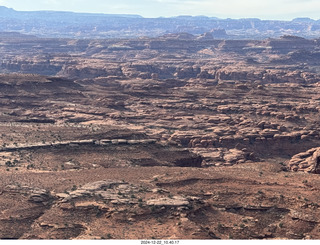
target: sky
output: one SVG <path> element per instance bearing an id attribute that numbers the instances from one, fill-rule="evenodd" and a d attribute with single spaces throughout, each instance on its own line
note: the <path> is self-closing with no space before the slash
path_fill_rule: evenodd
<path id="1" fill-rule="evenodd" d="M 265 19 L 288 20 L 299 17 L 308 17 L 316 20 L 320 19 L 320 0 L 0 0 L 0 5 L 15 9 L 20 11 L 43 10 L 52 10 L 94 13 L 117 14 L 138 14 L 144 17 L 169 17 L 181 15 L 193 15 L 191 16 L 205 15 L 210 17 L 227 18 L 256 18 Z"/>

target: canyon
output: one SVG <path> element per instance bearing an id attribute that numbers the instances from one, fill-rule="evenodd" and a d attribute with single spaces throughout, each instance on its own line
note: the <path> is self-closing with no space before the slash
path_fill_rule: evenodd
<path id="1" fill-rule="evenodd" d="M 2 32 L 0 36 L 0 208 L 0 238 L 5 239 L 319 239 L 320 220 L 318 203 L 320 134 L 319 129 L 320 95 L 320 40 L 284 34 L 279 37 L 252 39 L 218 39 L 210 32 L 194 33 L 180 32 L 151 37 L 104 39 L 52 38 L 14 32 Z"/>

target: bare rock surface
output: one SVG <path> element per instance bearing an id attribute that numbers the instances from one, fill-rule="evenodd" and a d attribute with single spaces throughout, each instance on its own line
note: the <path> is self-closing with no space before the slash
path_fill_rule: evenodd
<path id="1" fill-rule="evenodd" d="M 177 196 L 172 196 L 174 197 L 169 198 L 151 199 L 147 200 L 146 203 L 147 205 L 162 206 L 172 207 L 187 206 L 189 205 L 189 201 L 185 198 Z"/>
<path id="2" fill-rule="evenodd" d="M 40 203 L 47 204 L 47 202 L 53 199 L 52 195 L 47 190 L 43 189 L 30 187 L 28 186 L 13 185 L 9 185 L 5 187 L 4 187 L 3 191 L 6 192 L 10 193 L 14 193 L 26 195 L 28 196 L 28 201 L 36 203 Z"/>
<path id="3" fill-rule="evenodd" d="M 320 148 L 312 148 L 305 152 L 300 153 L 293 156 L 289 162 L 288 165 L 291 170 L 296 171 L 301 171 L 311 173 L 319 174 L 320 172 L 319 166 L 320 162 Z"/>

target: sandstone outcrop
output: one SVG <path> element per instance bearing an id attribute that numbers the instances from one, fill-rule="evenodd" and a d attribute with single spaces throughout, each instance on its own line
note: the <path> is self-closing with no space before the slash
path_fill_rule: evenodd
<path id="1" fill-rule="evenodd" d="M 30 187 L 28 186 L 13 185 L 9 185 L 5 187 L 4 186 L 3 192 L 12 193 L 16 193 L 29 196 L 28 197 L 28 201 L 36 203 L 41 203 L 45 205 L 47 205 L 49 201 L 53 199 L 54 198 L 50 193 L 50 192 L 44 189 Z"/>
<path id="2" fill-rule="evenodd" d="M 177 196 L 174 196 L 170 198 L 169 197 L 165 198 L 154 199 L 150 199 L 146 201 L 146 204 L 152 206 L 157 206 L 174 207 L 187 206 L 190 204 L 188 200 L 185 198 Z"/>
<path id="3" fill-rule="evenodd" d="M 62 199 L 61 202 L 66 202 L 70 201 L 74 199 L 79 199 L 92 196 L 95 196 L 112 203 L 113 204 L 133 204 L 137 203 L 137 200 L 130 198 L 130 195 L 134 195 L 134 194 L 138 193 L 139 189 L 137 187 L 131 186 L 127 183 L 122 181 L 104 180 L 106 181 L 101 181 L 90 183 L 88 183 L 77 189 L 72 191 L 67 194 L 63 193 L 59 193 L 55 194 Z"/>
<path id="4" fill-rule="evenodd" d="M 294 155 L 288 163 L 288 166 L 290 170 L 295 171 L 301 171 L 305 172 L 310 173 L 320 174 L 320 148 L 313 148 L 309 150 L 305 152 L 304 152 Z"/>

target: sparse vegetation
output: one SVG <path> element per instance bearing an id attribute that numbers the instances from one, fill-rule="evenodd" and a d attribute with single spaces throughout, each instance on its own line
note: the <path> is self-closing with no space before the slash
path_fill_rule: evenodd
<path id="1" fill-rule="evenodd" d="M 6 161 L 5 164 L 7 167 L 14 167 L 15 165 L 15 163 L 10 161 Z"/>
<path id="2" fill-rule="evenodd" d="M 194 34 L 180 33 L 151 38 L 131 38 L 119 40 L 86 39 L 86 30 L 78 32 L 82 40 L 60 38 L 54 39 L 20 36 L 14 33 L 1 33 L 2 73 L 0 77 L 0 127 L 1 139 L 0 166 L 1 176 L 0 201 L 2 209 L 2 238 L 85 239 L 140 239 L 146 237 L 162 239 L 188 238 L 195 239 L 299 239 L 320 238 L 316 221 L 320 219 L 317 195 L 318 175 L 306 172 L 315 171 L 320 142 L 318 129 L 320 78 L 319 60 L 320 40 L 288 37 L 255 40 L 243 36 L 241 41 L 233 40 L 238 31 L 223 34 L 229 40 L 221 40 L 212 26 L 207 34 L 201 36 L 198 29 L 193 30 Z M 266 23 L 250 20 L 255 30 Z M 198 17 L 182 17 L 190 23 L 197 21 Z M 310 30 L 315 27 L 312 21 L 307 21 Z M 47 75 L 23 74 L 40 72 Z M 251 28 L 248 33 L 255 35 Z M 14 69 L 15 74 L 7 74 Z M 9 221 L 10 214 L 15 218 Z"/>
<path id="3" fill-rule="evenodd" d="M 27 169 L 31 169 L 35 168 L 34 164 L 28 164 L 27 167 Z"/>

